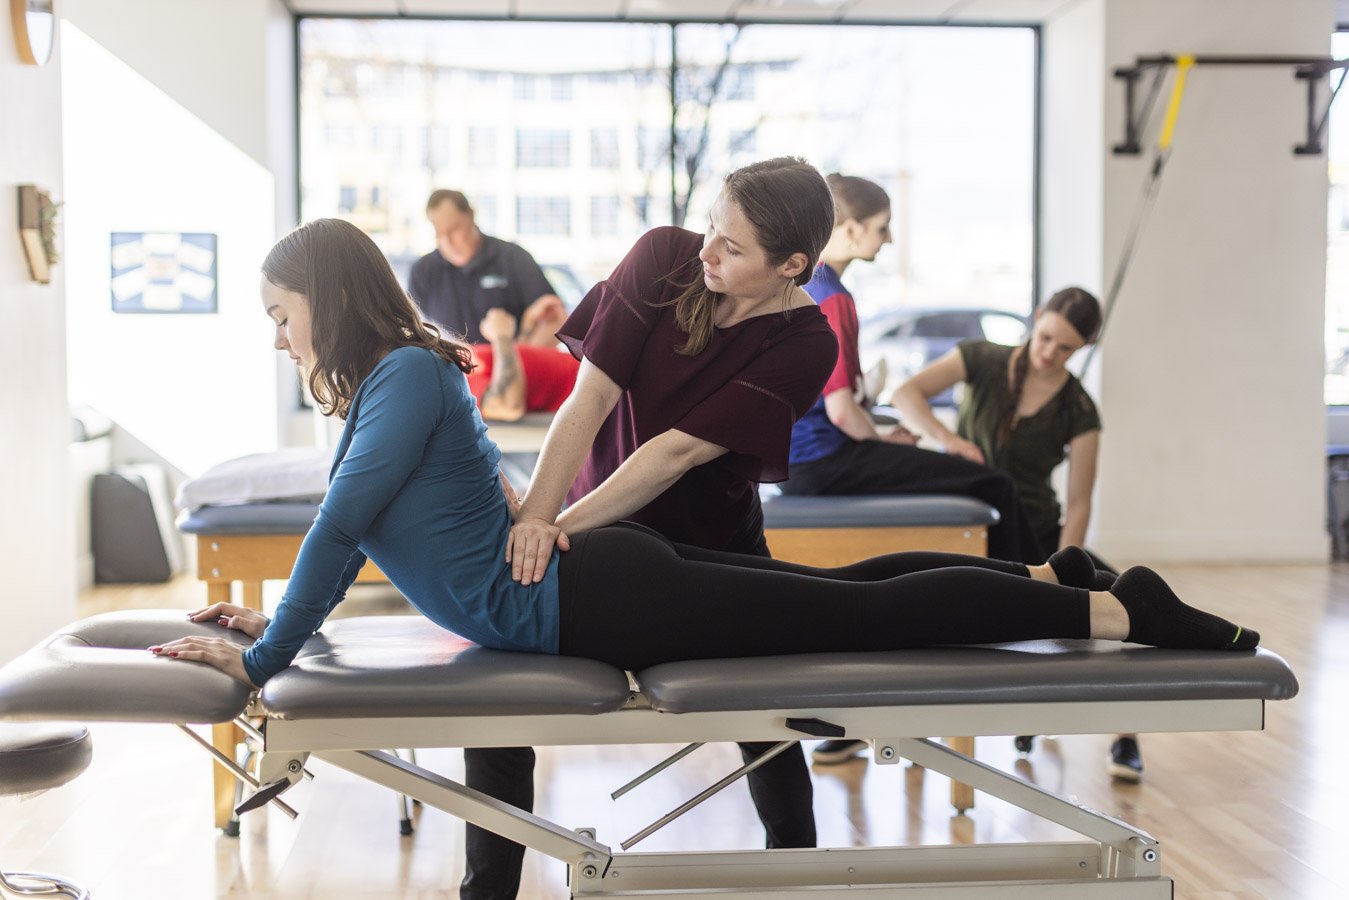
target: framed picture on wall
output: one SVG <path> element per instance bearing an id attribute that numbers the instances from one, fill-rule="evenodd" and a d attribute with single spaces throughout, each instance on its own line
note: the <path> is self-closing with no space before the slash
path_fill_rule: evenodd
<path id="1" fill-rule="evenodd" d="M 212 314 L 217 312 L 217 235 L 205 233 L 146 232 L 112 232 L 110 238 L 112 311 L 119 313 L 156 314 Z"/>

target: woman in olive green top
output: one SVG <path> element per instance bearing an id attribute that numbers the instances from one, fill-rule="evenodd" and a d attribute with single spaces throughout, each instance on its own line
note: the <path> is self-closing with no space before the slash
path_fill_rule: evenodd
<path id="1" fill-rule="evenodd" d="M 1012 477 L 1044 554 L 1069 546 L 1083 546 L 1090 517 L 1101 423 L 1095 404 L 1065 365 L 1073 354 L 1095 338 L 1101 323 L 1100 306 L 1092 295 L 1077 287 L 1057 292 L 1037 313 L 1032 333 L 1020 347 L 1013 348 L 982 341 L 965 341 L 911 378 L 896 391 L 890 402 L 902 413 L 905 425 L 928 435 L 952 453 L 1006 472 Z M 1143 768 L 1136 735 L 1119 735 L 1113 745 L 1107 771 L 1118 780 L 1139 782 Z M 966 385 L 957 420 L 957 433 L 953 433 L 932 414 L 928 399 L 962 381 Z M 1067 457 L 1069 464 L 1067 505 L 1064 511 L 1051 484 L 1051 473 Z M 1100 590 L 1108 589 L 1116 573 L 1096 557 Z M 1032 738 L 1017 737 L 1017 748 L 1028 754 Z"/>
<path id="2" fill-rule="evenodd" d="M 1090 516 L 1101 424 L 1094 402 L 1065 366 L 1072 354 L 1095 338 L 1100 322 L 1100 307 L 1093 296 L 1077 287 L 1058 292 L 1038 312 L 1028 340 L 1016 349 L 982 341 L 965 341 L 908 380 L 895 393 L 891 402 L 901 412 L 906 426 L 922 431 L 952 453 L 1006 472 L 1012 477 L 1045 554 L 1067 546 L 1082 546 Z M 928 399 L 959 382 L 966 383 L 955 434 L 933 416 Z M 1066 457 L 1070 461 L 1066 513 L 1051 486 L 1050 474 Z"/>
<path id="3" fill-rule="evenodd" d="M 1014 480 L 1036 536 L 1046 554 L 1068 545 L 1082 546 L 1090 511 L 1090 500 L 1101 421 L 1094 402 L 1075 377 L 1066 372 L 1063 386 L 1035 411 L 1005 423 L 1005 411 L 1010 408 L 1011 385 L 1007 373 L 1012 370 L 1017 349 L 984 341 L 965 341 L 957 347 L 965 369 L 965 391 L 957 420 L 957 434 L 976 448 L 988 466 L 1007 472 Z M 1066 457 L 1070 460 L 1069 506 L 1066 521 L 1061 524 L 1062 509 L 1050 481 L 1052 472 Z M 1009 434 L 1005 441 L 999 437 L 1006 424 Z"/>

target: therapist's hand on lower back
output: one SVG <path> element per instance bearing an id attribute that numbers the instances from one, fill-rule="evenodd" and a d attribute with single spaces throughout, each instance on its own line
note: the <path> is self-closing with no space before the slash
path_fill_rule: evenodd
<path id="1" fill-rule="evenodd" d="M 243 665 L 242 658 L 245 647 L 227 638 L 191 636 L 150 647 L 149 650 L 157 656 L 166 656 L 181 660 L 204 662 L 220 670 L 242 684 L 254 689 L 259 687 L 252 683 Z"/>
<path id="2" fill-rule="evenodd" d="M 570 549 L 569 539 L 560 527 L 541 518 L 523 517 L 514 524 L 509 533 L 505 554 L 505 562 L 511 566 L 513 579 L 525 585 L 540 581 L 545 575 L 554 545 L 564 552 Z"/>
<path id="3" fill-rule="evenodd" d="M 920 436 L 912 432 L 900 425 L 896 425 L 883 439 L 885 442 L 903 445 L 916 446 L 920 440 Z"/>
<path id="4" fill-rule="evenodd" d="M 953 436 L 951 440 L 945 443 L 945 449 L 948 454 L 956 455 L 980 464 L 986 464 L 985 458 L 978 446 L 962 438 Z"/>
<path id="5" fill-rule="evenodd" d="M 269 621 L 260 611 L 228 603 L 216 603 L 188 614 L 188 620 L 194 622 L 208 622 L 213 621 L 220 625 L 233 630 L 237 630 L 255 639 L 261 638 Z"/>

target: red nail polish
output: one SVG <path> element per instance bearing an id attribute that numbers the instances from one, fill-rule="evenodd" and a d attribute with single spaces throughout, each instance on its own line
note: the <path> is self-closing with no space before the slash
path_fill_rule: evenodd
<path id="1" fill-rule="evenodd" d="M 228 625 L 229 619 L 222 617 L 218 619 L 218 624 L 223 625 Z"/>
<path id="2" fill-rule="evenodd" d="M 171 652 L 170 651 L 169 656 L 173 657 L 177 657 L 178 656 L 177 652 Z"/>

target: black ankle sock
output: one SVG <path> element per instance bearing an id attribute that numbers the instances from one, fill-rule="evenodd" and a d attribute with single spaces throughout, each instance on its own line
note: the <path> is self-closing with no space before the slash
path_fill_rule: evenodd
<path id="1" fill-rule="evenodd" d="M 1099 570 L 1095 570 L 1092 585 L 1089 590 L 1100 592 L 1110 591 L 1113 587 L 1116 581 L 1119 576 L 1114 572 Z"/>
<path id="2" fill-rule="evenodd" d="M 1246 650 L 1252 649 L 1260 642 L 1258 633 L 1187 605 L 1180 600 L 1159 575 L 1145 567 L 1138 566 L 1129 569 L 1117 578 L 1111 591 L 1124 607 L 1131 621 L 1127 641 L 1171 648 Z"/>
<path id="3" fill-rule="evenodd" d="M 1082 548 L 1075 546 L 1067 546 L 1052 554 L 1047 561 L 1058 581 L 1062 585 L 1093 590 L 1103 590 L 1095 586 L 1096 568 L 1090 556 Z"/>

